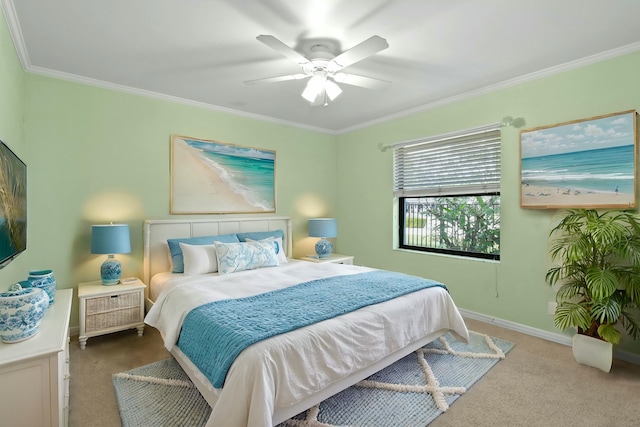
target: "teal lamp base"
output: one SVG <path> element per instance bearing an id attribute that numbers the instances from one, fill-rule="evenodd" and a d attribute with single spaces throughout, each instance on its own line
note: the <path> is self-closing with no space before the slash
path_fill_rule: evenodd
<path id="1" fill-rule="evenodd" d="M 120 282 L 121 270 L 121 263 L 113 257 L 115 255 L 108 255 L 107 260 L 102 264 L 100 269 L 101 275 L 102 285 L 109 286 L 118 284 Z"/>
<path id="2" fill-rule="evenodd" d="M 327 258 L 332 252 L 332 243 L 324 238 L 322 238 L 316 243 L 315 247 L 316 253 L 319 259 L 320 258 Z"/>

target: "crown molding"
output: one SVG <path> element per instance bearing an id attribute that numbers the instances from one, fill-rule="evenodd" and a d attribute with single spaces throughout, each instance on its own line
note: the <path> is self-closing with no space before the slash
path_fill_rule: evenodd
<path id="1" fill-rule="evenodd" d="M 337 134 L 343 134 L 419 113 L 491 93 L 518 85 L 565 72 L 571 70 L 640 51 L 640 42 L 638 42 L 587 57 L 572 61 L 518 77 L 461 94 L 439 100 L 366 122 L 350 127 L 339 130 Z"/>
<path id="2" fill-rule="evenodd" d="M 19 60 L 23 69 L 28 70 L 31 66 L 29 57 L 23 37 L 16 11 L 12 0 L 0 0 L 0 8 L 2 9 L 2 13 L 4 17 Z"/>
<path id="3" fill-rule="evenodd" d="M 640 42 L 631 44 L 594 55 L 551 67 L 532 73 L 461 94 L 430 102 L 422 105 L 348 127 L 337 130 L 308 125 L 258 114 L 245 112 L 215 105 L 121 85 L 33 66 L 31 63 L 15 8 L 13 0 L 0 0 L 0 4 L 18 57 L 23 69 L 27 72 L 102 88 L 168 101 L 248 118 L 265 122 L 316 132 L 332 135 L 340 135 L 394 120 L 491 93 L 532 81 L 628 54 L 640 51 Z"/>
<path id="4" fill-rule="evenodd" d="M 44 68 L 32 66 L 25 70 L 30 73 L 86 85 L 147 97 L 201 108 L 214 111 L 252 119 L 321 133 L 336 134 L 333 130 L 307 125 L 299 123 L 241 111 L 215 105 L 146 90 L 131 87 L 112 83 L 68 73 L 56 71 Z"/>

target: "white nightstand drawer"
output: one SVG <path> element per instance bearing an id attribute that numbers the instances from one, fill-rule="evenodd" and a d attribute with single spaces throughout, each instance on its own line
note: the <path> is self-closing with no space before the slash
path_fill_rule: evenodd
<path id="1" fill-rule="evenodd" d="M 135 292 L 131 293 L 124 293 L 104 296 L 96 298 L 87 298 L 86 303 L 86 311 L 87 315 L 102 313 L 122 308 L 139 307 L 141 303 L 141 296 L 140 292 Z"/>

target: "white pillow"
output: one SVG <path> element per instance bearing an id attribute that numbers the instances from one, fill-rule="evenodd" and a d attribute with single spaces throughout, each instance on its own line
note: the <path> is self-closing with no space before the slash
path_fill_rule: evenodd
<path id="1" fill-rule="evenodd" d="M 180 242 L 179 245 L 183 253 L 184 265 L 184 275 L 198 275 L 217 272 L 218 268 L 216 250 L 214 245 L 192 245 Z"/>
<path id="2" fill-rule="evenodd" d="M 252 242 L 228 243 L 214 242 L 217 257 L 218 267 L 220 274 L 224 274 L 266 267 L 278 266 L 278 262 L 275 252 L 275 247 L 273 242 L 263 241 L 256 241 Z"/>
<path id="3" fill-rule="evenodd" d="M 278 237 L 279 238 L 273 237 L 269 237 L 264 239 L 258 240 L 259 241 L 274 241 L 274 247 L 277 259 L 279 264 L 283 264 L 288 262 L 284 249 L 283 245 L 282 238 Z M 252 242 L 257 240 L 252 239 L 246 238 L 246 242 Z"/>

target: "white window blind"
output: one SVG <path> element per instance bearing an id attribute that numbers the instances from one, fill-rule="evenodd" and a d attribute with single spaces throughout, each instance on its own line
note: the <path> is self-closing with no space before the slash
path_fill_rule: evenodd
<path id="1" fill-rule="evenodd" d="M 394 184 L 394 195 L 398 197 L 433 196 L 452 196 L 466 194 L 484 194 L 500 192 L 500 145 L 501 141 L 500 126 L 493 125 L 425 139 L 395 144 L 393 148 Z"/>

